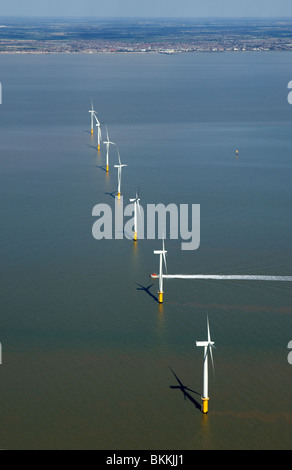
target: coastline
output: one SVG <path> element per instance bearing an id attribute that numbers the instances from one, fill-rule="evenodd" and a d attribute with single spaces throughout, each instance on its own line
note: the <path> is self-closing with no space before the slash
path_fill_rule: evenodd
<path id="1" fill-rule="evenodd" d="M 2 18 L 0 28 L 0 54 L 74 54 L 79 53 L 86 54 L 109 53 L 157 53 L 170 55 L 179 53 L 248 52 L 283 52 L 292 50 L 292 19 L 241 19 L 215 20 L 177 19 L 130 19 L 126 21 L 111 19 L 104 21 L 100 19 L 82 19 L 74 20 L 70 19 Z"/>
<path id="2" fill-rule="evenodd" d="M 152 54 L 169 55 L 167 56 L 186 54 L 199 54 L 203 53 L 218 54 L 230 53 L 237 54 L 242 54 L 264 52 L 282 53 L 286 52 L 288 53 L 292 52 L 292 48 L 287 49 L 259 49 L 237 50 L 203 50 L 179 51 L 171 53 L 164 52 L 158 51 L 114 51 L 70 51 L 0 51 L 0 55 L 66 55 L 74 55 L 81 54 L 85 55 L 104 54 L 145 54 L 143 55 L 149 54 L 154 55 Z"/>

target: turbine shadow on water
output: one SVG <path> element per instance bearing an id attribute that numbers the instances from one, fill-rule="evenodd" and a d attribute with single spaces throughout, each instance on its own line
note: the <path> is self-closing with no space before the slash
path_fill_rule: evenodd
<path id="1" fill-rule="evenodd" d="M 106 192 L 103 194 L 111 196 L 112 198 L 116 199 L 117 192 L 115 191 L 111 192 Z"/>
<path id="2" fill-rule="evenodd" d="M 151 291 L 150 293 L 150 288 L 155 284 L 152 284 L 146 287 L 141 285 L 137 283 L 136 283 L 139 287 L 136 289 L 138 290 L 146 292 L 150 297 L 158 303 L 159 301 L 158 297 L 156 297 Z"/>
<path id="3" fill-rule="evenodd" d="M 98 146 L 94 146 L 92 145 L 86 144 L 88 147 L 93 149 L 97 151 L 98 150 L 97 147 Z"/>
<path id="4" fill-rule="evenodd" d="M 133 240 L 134 238 L 132 234 L 128 232 L 124 229 L 123 228 L 123 233 L 125 237 L 129 240 Z"/>
<path id="5" fill-rule="evenodd" d="M 117 231 L 118 234 L 122 234 L 129 240 L 133 240 L 133 238 L 132 234 L 131 234 L 124 229 L 122 230 Z M 114 192 L 112 193 L 104 193 L 110 195 L 115 199 L 116 199 L 116 196 L 113 195 L 118 193 Z"/>
<path id="6" fill-rule="evenodd" d="M 105 172 L 106 172 L 106 168 L 100 165 L 96 165 L 96 167 L 104 171 Z"/>
<path id="7" fill-rule="evenodd" d="M 170 367 L 170 369 L 172 373 L 176 379 L 179 385 L 173 386 L 168 386 L 172 389 L 177 389 L 179 390 L 183 393 L 185 401 L 186 399 L 186 398 L 190 400 L 195 406 L 195 407 L 201 411 L 201 403 L 200 403 L 191 395 L 187 392 L 191 392 L 201 396 L 201 394 L 200 393 L 196 391 L 191 389 L 184 385 L 182 383 L 172 369 Z"/>

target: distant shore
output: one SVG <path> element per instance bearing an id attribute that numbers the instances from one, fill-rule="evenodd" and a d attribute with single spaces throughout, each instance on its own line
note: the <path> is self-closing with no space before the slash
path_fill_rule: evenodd
<path id="1" fill-rule="evenodd" d="M 107 53 L 153 53 L 168 54 L 210 52 L 292 51 L 292 19 L 276 19 L 224 20 L 169 19 L 131 20 L 123 21 L 114 19 L 105 21 L 92 19 L 62 20 L 53 19 L 49 20 L 31 19 L 6 19 L 2 18 L 0 28 L 0 53 L 39 54 L 80 53 L 84 54 Z"/>
<path id="2" fill-rule="evenodd" d="M 69 55 L 80 54 L 84 55 L 107 54 L 111 55 L 114 54 L 136 54 L 147 55 L 152 54 L 168 55 L 191 54 L 203 54 L 201 53 L 218 54 L 231 53 L 235 54 L 244 53 L 269 52 L 292 52 L 292 48 L 287 49 L 276 49 L 278 50 L 268 49 L 240 50 L 225 50 L 221 51 L 203 50 L 185 51 L 181 51 L 173 53 L 165 53 L 157 51 L 146 52 L 144 51 L 96 51 L 92 52 L 78 51 L 61 51 L 63 52 L 55 51 L 0 51 L 0 55 Z"/>

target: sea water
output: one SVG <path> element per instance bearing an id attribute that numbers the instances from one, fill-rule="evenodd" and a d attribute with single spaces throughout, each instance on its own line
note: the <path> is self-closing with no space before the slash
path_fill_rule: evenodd
<path id="1" fill-rule="evenodd" d="M 161 249 L 162 240 L 94 240 L 92 208 L 101 202 L 115 209 L 117 150 L 110 148 L 110 174 L 105 173 L 105 145 L 97 153 L 97 132 L 91 137 L 89 108 L 92 98 L 105 140 L 107 124 L 110 139 L 117 143 L 123 164 L 122 194 L 127 205 L 138 189 L 142 204 L 200 204 L 200 247 L 193 251 L 181 251 L 181 240 L 166 240 L 168 274 L 234 274 L 292 276 L 292 197 L 292 107 L 288 102 L 288 83 L 292 78 L 291 54 L 287 53 L 249 53 L 179 54 L 0 55 L 0 78 L 3 94 L 0 114 L 1 301 L 0 332 L 3 359 L 0 368 L 0 448 L 5 449 L 290 449 L 292 444 L 292 367 L 288 361 L 288 343 L 292 338 L 292 294 L 290 283 L 238 280 L 164 280 L 164 305 L 157 303 L 158 282 L 148 276 L 158 270 L 158 258 L 152 251 Z M 202 386 L 203 352 L 194 342 L 207 339 L 207 312 L 216 349 L 214 353 L 215 377 L 209 364 L 209 413 L 204 417 L 200 411 Z M 179 383 L 191 389 L 185 397 Z"/>

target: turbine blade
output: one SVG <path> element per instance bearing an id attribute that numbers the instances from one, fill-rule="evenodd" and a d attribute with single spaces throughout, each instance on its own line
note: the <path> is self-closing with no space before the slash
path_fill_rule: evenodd
<path id="1" fill-rule="evenodd" d="M 167 275 L 167 267 L 166 256 L 164 252 L 163 255 L 164 261 L 166 273 Z"/>
<path id="2" fill-rule="evenodd" d="M 165 268 L 167 274 L 167 266 L 166 257 L 165 246 L 164 237 L 163 240 L 163 256 L 165 267 Z"/>
<path id="3" fill-rule="evenodd" d="M 208 315 L 207 316 L 207 324 L 208 338 L 208 342 L 209 344 L 211 340 L 210 333 L 209 322 Z"/>
<path id="4" fill-rule="evenodd" d="M 141 209 L 141 207 L 138 199 L 137 204 L 138 214 L 141 227 L 143 227 L 143 219 Z"/>
<path id="5" fill-rule="evenodd" d="M 212 347 L 209 347 L 211 360 L 212 364 L 212 366 L 214 378 L 215 380 L 215 371 L 213 358 Z"/>
<path id="6" fill-rule="evenodd" d="M 206 358 L 208 355 L 208 348 L 206 348 L 206 352 L 204 347 L 204 349 L 204 363 L 206 359 Z"/>
<path id="7" fill-rule="evenodd" d="M 136 199 L 138 213 L 141 218 L 141 210 L 139 200 Z"/>

